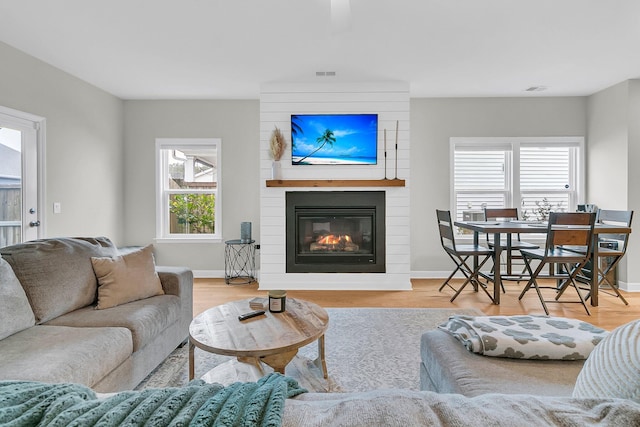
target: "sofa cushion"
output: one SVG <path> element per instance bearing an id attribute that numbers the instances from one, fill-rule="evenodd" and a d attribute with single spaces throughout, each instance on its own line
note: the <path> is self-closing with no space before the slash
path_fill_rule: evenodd
<path id="1" fill-rule="evenodd" d="M 453 315 L 438 328 L 449 333 L 460 341 L 470 351 L 487 356 L 527 359 L 542 359 L 573 360 L 586 359 L 593 349 L 602 339 L 608 335 L 608 331 L 581 320 L 562 317 L 538 316 L 527 315 L 505 316 L 496 315 L 484 316 Z"/>
<path id="2" fill-rule="evenodd" d="M 181 302 L 179 297 L 171 295 L 163 295 L 133 302 L 102 310 L 96 310 L 92 307 L 87 307 L 71 312 L 47 322 L 47 325 L 87 327 L 105 327 L 114 326 L 127 328 L 131 332 L 133 343 L 133 351 L 139 350 L 174 323 L 179 320 L 181 312 Z"/>
<path id="3" fill-rule="evenodd" d="M 112 257 L 92 257 L 91 261 L 98 280 L 98 298 L 97 309 L 105 309 L 129 302 L 163 294 L 164 292 L 159 278 L 156 272 L 152 244 L 141 249 L 121 256 Z"/>
<path id="4" fill-rule="evenodd" d="M 38 325 L 17 333 L 0 341 L 0 378 L 4 380 L 21 380 L 51 382 L 71 382 L 92 386 L 98 382 L 106 375 L 123 363 L 131 356 L 132 350 L 131 334 L 127 328 L 81 328 Z"/>
<path id="5" fill-rule="evenodd" d="M 0 252 L 11 266 L 23 287 L 28 298 L 38 323 L 42 323 L 63 314 L 91 304 L 95 301 L 97 290 L 97 282 L 90 259 L 93 256 L 103 257 L 116 255 L 117 251 L 112 242 L 103 236 L 96 238 L 56 238 L 31 241 L 12 246 L 1 248 Z"/>
<path id="6" fill-rule="evenodd" d="M 421 389 L 435 391 L 441 393 L 456 393 L 468 396 L 475 396 L 488 393 L 523 394 L 535 394 L 551 396 L 571 396 L 576 379 L 585 360 L 568 361 L 556 360 L 536 360 L 489 357 L 469 352 L 458 340 L 448 333 L 441 330 L 430 330 L 421 336 Z"/>
<path id="7" fill-rule="evenodd" d="M 32 310 L 25 293 L 12 268 L 5 260 L 0 257 L 0 340 L 5 338 L 15 333 L 35 325 L 35 317 Z"/>
<path id="8" fill-rule="evenodd" d="M 578 376 L 573 393 L 573 397 L 602 398 L 621 398 L 630 399 L 640 403 L 640 319 L 621 326 L 612 331 L 594 350 L 586 361 L 582 370 Z"/>

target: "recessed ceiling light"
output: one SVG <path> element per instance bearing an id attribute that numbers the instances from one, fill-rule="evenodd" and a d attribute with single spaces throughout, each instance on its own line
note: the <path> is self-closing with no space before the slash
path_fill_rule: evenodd
<path id="1" fill-rule="evenodd" d="M 545 86 L 532 86 L 526 89 L 525 90 L 525 91 L 532 92 L 537 92 L 544 91 L 548 88 Z"/>

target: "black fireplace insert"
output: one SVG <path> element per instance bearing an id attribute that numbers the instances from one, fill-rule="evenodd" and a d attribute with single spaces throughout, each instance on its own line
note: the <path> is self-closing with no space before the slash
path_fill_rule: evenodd
<path id="1" fill-rule="evenodd" d="M 340 191 L 336 192 L 310 191 L 308 192 L 286 192 L 286 272 L 291 273 L 329 272 L 385 273 L 385 191 Z"/>

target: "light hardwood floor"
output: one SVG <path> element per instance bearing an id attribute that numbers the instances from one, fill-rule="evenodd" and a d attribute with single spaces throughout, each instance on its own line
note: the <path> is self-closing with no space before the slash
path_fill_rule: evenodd
<path id="1" fill-rule="evenodd" d="M 453 303 L 448 302 L 454 292 L 447 288 L 441 292 L 437 292 L 443 279 L 413 279 L 412 291 L 287 291 L 287 297 L 298 298 L 314 302 L 325 308 L 336 307 L 395 307 L 448 308 L 452 307 L 465 308 L 475 307 L 488 315 L 510 315 L 523 314 L 544 315 L 544 311 L 534 291 L 529 291 L 521 302 L 517 298 L 524 284 L 506 283 L 506 294 L 502 294 L 500 306 L 492 304 L 483 292 L 475 293 L 469 285 Z M 640 293 L 623 293 L 630 305 L 626 307 L 618 298 L 600 293 L 600 307 L 590 307 L 591 316 L 587 315 L 581 304 L 549 304 L 550 315 L 555 316 L 578 318 L 608 330 L 636 319 L 640 318 Z M 257 283 L 241 285 L 226 285 L 223 279 L 194 279 L 194 316 L 211 307 L 230 301 L 258 296 L 266 297 L 268 292 L 259 290 Z M 565 294 L 567 299 L 576 300 L 575 292 L 568 290 Z M 546 290 L 548 295 L 547 299 L 551 299 L 553 290 Z"/>

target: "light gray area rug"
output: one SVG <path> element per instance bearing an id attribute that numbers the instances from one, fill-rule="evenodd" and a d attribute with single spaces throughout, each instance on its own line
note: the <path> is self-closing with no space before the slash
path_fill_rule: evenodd
<path id="1" fill-rule="evenodd" d="M 328 379 L 324 379 L 320 370 L 311 361 L 317 357 L 317 342 L 310 344 L 300 349 L 297 356 L 286 368 L 286 375 L 293 377 L 304 387 L 314 392 L 354 392 L 390 388 L 397 388 L 415 390 L 419 389 L 420 341 L 421 333 L 435 328 L 454 314 L 483 315 L 479 310 L 471 309 L 370 308 L 329 308 L 329 327 L 325 335 L 325 349 L 328 372 Z M 139 385 L 138 389 L 185 385 L 188 381 L 188 345 L 176 350 Z M 231 357 L 212 354 L 195 348 L 195 377 L 199 378 L 216 366 L 232 359 Z"/>

